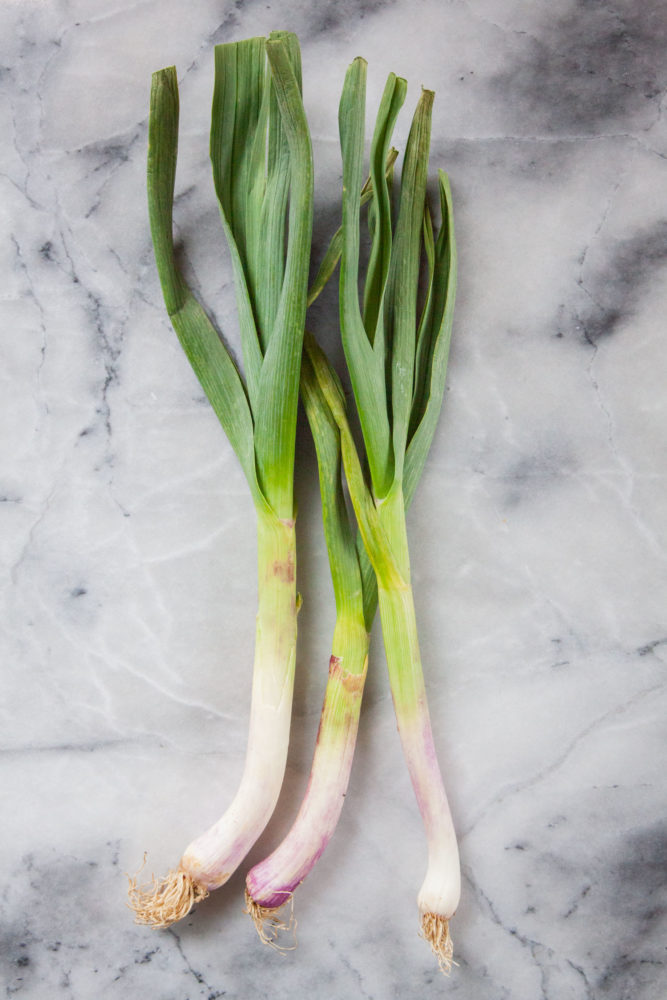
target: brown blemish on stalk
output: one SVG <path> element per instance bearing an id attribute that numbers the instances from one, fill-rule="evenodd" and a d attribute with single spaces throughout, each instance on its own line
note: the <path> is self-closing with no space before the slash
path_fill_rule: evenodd
<path id="1" fill-rule="evenodd" d="M 291 552 L 286 560 L 277 560 L 273 562 L 272 567 L 273 576 L 287 583 L 293 582 L 295 578 L 294 556 Z"/>
<path id="2" fill-rule="evenodd" d="M 342 674 L 341 659 L 335 655 L 331 655 L 330 659 L 329 668 L 329 678 L 334 679 L 338 677 Z"/>
<path id="3" fill-rule="evenodd" d="M 347 671 L 342 668 L 342 659 L 333 655 L 330 657 L 329 672 L 329 678 L 340 680 L 345 691 L 351 695 L 356 695 L 361 696 L 365 681 L 367 669 L 368 657 L 365 658 L 363 669 L 360 673 Z"/>
<path id="4" fill-rule="evenodd" d="M 353 673 L 344 671 L 342 675 L 342 683 L 344 688 L 350 695 L 361 696 L 364 686 L 366 674 L 366 659 L 362 673 Z"/>

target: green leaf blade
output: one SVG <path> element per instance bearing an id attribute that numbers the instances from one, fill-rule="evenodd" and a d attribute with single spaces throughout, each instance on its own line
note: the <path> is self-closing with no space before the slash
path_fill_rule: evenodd
<path id="1" fill-rule="evenodd" d="M 402 466 L 406 448 L 413 392 L 417 329 L 417 300 L 420 265 L 420 251 L 426 191 L 433 97 L 433 92 L 423 90 L 415 112 L 408 140 L 402 174 L 399 207 L 386 300 L 387 341 L 391 356 L 392 430 L 397 479 L 402 478 Z"/>
<path id="2" fill-rule="evenodd" d="M 173 237 L 173 206 L 177 157 L 179 110 L 178 86 L 175 67 L 170 67 L 153 74 L 150 101 L 147 181 L 149 216 L 157 268 L 168 314 L 182 346 L 241 464 L 256 503 L 263 502 L 256 476 L 253 437 L 253 422 L 243 382 L 234 362 L 206 313 L 191 291 L 177 266 Z"/>
<path id="3" fill-rule="evenodd" d="M 308 358 L 325 400 L 340 431 L 342 457 L 346 478 L 360 533 L 374 571 L 383 585 L 401 588 L 404 584 L 379 517 L 373 497 L 368 487 L 347 418 L 344 394 L 339 379 L 322 350 L 312 336 L 306 332 L 304 344 Z"/>
<path id="4" fill-rule="evenodd" d="M 258 402 L 262 355 L 252 300 L 252 272 L 246 259 L 246 210 L 248 163 L 253 161 L 254 138 L 261 123 L 262 100 L 259 93 L 247 94 L 247 89 L 264 91 L 260 75 L 264 70 L 263 38 L 252 38 L 240 43 L 228 43 L 214 47 L 215 71 L 210 140 L 210 155 L 221 218 L 232 261 L 244 366 L 251 406 L 254 412 Z"/>
<path id="5" fill-rule="evenodd" d="M 287 210 L 290 179 L 290 161 L 289 146 L 282 120 L 271 72 L 266 70 L 266 89 L 268 116 L 267 131 L 262 137 L 262 154 L 266 161 L 266 180 L 259 224 L 253 234 L 254 255 L 257 262 L 256 280 L 253 285 L 253 291 L 262 351 L 266 351 L 279 305 L 285 269 L 285 242 L 287 226 Z M 270 33 L 269 40 L 283 42 L 299 85 L 301 80 L 301 62 L 299 46 L 295 35 L 284 30 Z"/>
<path id="6" fill-rule="evenodd" d="M 317 453 L 319 480 L 323 514 L 324 530 L 338 618 L 344 615 L 360 619 L 363 615 L 362 577 L 354 535 L 349 519 L 342 489 L 340 432 L 327 403 L 307 353 L 303 354 L 301 376 L 301 395 Z"/>
<path id="7" fill-rule="evenodd" d="M 294 451 L 300 370 L 306 307 L 313 213 L 313 162 L 310 135 L 301 96 L 299 79 L 290 59 L 290 51 L 282 39 L 267 40 L 266 48 L 278 105 L 289 150 L 290 174 L 289 223 L 284 275 L 278 308 L 270 340 L 263 360 L 260 379 L 260 396 L 262 403 L 256 418 L 255 444 L 260 479 L 278 516 L 293 517 Z"/>
<path id="8" fill-rule="evenodd" d="M 391 207 L 386 165 L 389 154 L 390 143 L 398 114 L 404 103 L 407 90 L 407 82 L 391 73 L 383 93 L 371 145 L 370 165 L 373 205 L 373 221 L 372 243 L 364 289 L 363 321 L 370 343 L 374 344 L 382 299 L 390 265 L 392 242 L 392 228 Z"/>
<path id="9" fill-rule="evenodd" d="M 389 488 L 393 475 L 393 461 L 384 372 L 375 355 L 366 333 L 360 308 L 358 288 L 360 245 L 359 221 L 363 164 L 366 80 L 366 62 L 356 58 L 347 71 L 339 108 L 339 126 L 343 165 L 343 245 L 341 262 L 339 303 L 342 340 L 357 406 L 375 495 L 382 497 Z"/>
<path id="10" fill-rule="evenodd" d="M 432 343 L 431 332 L 434 295 L 435 247 L 431 213 L 427 202 L 425 206 L 423 229 L 423 239 L 427 263 L 427 281 L 425 298 L 417 332 L 413 391 L 408 439 L 410 440 L 423 413 L 427 383 L 428 368 Z"/>
<path id="11" fill-rule="evenodd" d="M 432 442 L 441 408 L 444 394 L 453 321 L 457 279 L 457 253 L 450 182 L 446 174 L 439 170 L 439 185 L 442 221 L 436 244 L 434 271 L 434 298 L 422 411 L 407 449 L 403 481 L 403 488 L 406 505 L 410 503 L 424 466 Z"/>
<path id="12" fill-rule="evenodd" d="M 341 225 L 336 231 L 331 239 L 316 275 L 309 289 L 307 304 L 309 308 L 319 296 L 332 276 L 342 254 L 343 242 L 343 230 Z M 361 191 L 360 207 L 364 206 L 373 197 L 373 187 L 369 175 Z M 385 174 L 390 179 L 395 161 L 398 155 L 398 151 L 392 148 L 387 155 Z"/>

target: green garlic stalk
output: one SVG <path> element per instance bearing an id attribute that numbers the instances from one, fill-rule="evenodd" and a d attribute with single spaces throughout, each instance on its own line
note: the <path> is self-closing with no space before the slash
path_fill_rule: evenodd
<path id="1" fill-rule="evenodd" d="M 330 840 L 339 819 L 350 776 L 367 667 L 369 634 L 377 607 L 377 588 L 375 576 L 362 543 L 350 524 L 343 491 L 341 463 L 340 432 L 323 395 L 309 361 L 304 354 L 301 375 L 301 394 L 317 454 L 324 529 L 336 605 L 336 618 L 326 690 L 308 786 L 293 826 L 276 849 L 249 872 L 246 881 L 246 907 L 263 942 L 275 946 L 279 931 L 291 929 L 278 914 L 293 897 L 294 890 L 310 872 Z M 342 251 L 342 228 L 338 229 L 332 238 L 308 294 L 308 305 L 315 301 L 335 271 Z M 361 190 L 361 204 L 366 204 L 373 197 L 370 176 Z M 388 153 L 385 170 L 390 180 L 398 151 L 392 148 Z"/>
<path id="2" fill-rule="evenodd" d="M 357 550 L 343 495 L 341 471 L 340 434 L 307 359 L 302 360 L 301 393 L 317 452 L 325 535 L 336 603 L 336 620 L 325 696 L 309 782 L 301 807 L 289 833 L 268 858 L 253 867 L 246 877 L 246 905 L 262 941 L 274 945 L 279 930 L 289 928 L 278 914 L 322 854 L 334 831 L 340 815 L 350 776 L 368 659 L 369 633 L 376 606 L 374 576 L 367 573 L 364 587 L 365 552 Z"/>
<path id="3" fill-rule="evenodd" d="M 279 932 L 293 929 L 293 916 L 287 923 L 280 914 L 286 904 L 293 901 L 293 892 L 311 871 L 336 829 L 350 777 L 366 671 L 369 633 L 377 608 L 377 582 L 359 534 L 355 542 L 346 509 L 341 476 L 340 432 L 306 352 L 302 361 L 301 394 L 317 453 L 325 535 L 334 589 L 337 612 L 329 674 L 308 786 L 296 818 L 286 837 L 270 855 L 251 869 L 246 879 L 246 910 L 252 917 L 261 940 L 278 948 Z M 309 292 L 308 305 L 316 299 L 333 274 L 342 252 L 342 227 L 334 234 Z M 388 152 L 385 170 L 388 186 L 392 185 L 397 149 Z M 370 176 L 361 191 L 361 206 L 371 201 L 373 188 Z M 410 503 L 421 469 L 405 477 L 410 484 L 406 505 Z M 413 452 L 406 459 L 409 468 L 413 461 Z"/>
<path id="4" fill-rule="evenodd" d="M 211 156 L 215 186 L 234 271 L 245 378 L 240 373 L 216 329 L 186 283 L 175 259 L 172 222 L 179 111 L 176 71 L 172 66 L 153 75 L 149 124 L 148 203 L 155 257 L 167 311 L 185 352 L 238 457 L 246 477 L 257 514 L 258 607 L 249 737 L 245 767 L 238 792 L 221 819 L 187 847 L 176 870 L 144 887 L 131 880 L 130 899 L 137 921 L 163 928 L 186 915 L 192 905 L 226 882 L 263 830 L 274 809 L 283 780 L 288 745 L 295 663 L 297 604 L 293 483 L 295 436 L 312 224 L 313 170 L 311 144 L 301 96 L 300 52 L 295 35 L 276 31 L 269 36 L 216 47 Z"/>
<path id="5" fill-rule="evenodd" d="M 411 584 L 405 510 L 424 465 L 442 403 L 456 284 L 456 257 L 449 185 L 445 174 L 438 173 L 442 223 L 436 238 L 426 197 L 426 188 L 433 93 L 422 91 L 408 139 L 395 218 L 383 166 L 395 121 L 405 98 L 406 82 L 390 74 L 382 99 L 371 146 L 372 205 L 370 214 L 371 248 L 361 309 L 358 294 L 360 243 L 360 189 L 364 143 L 366 62 L 357 58 L 348 69 L 339 112 L 343 167 L 343 230 L 339 301 L 342 339 L 362 432 L 369 474 L 366 480 L 347 421 L 343 392 L 328 363 L 313 339 L 306 336 L 306 350 L 326 400 L 340 429 L 345 474 L 362 538 L 377 579 L 379 603 L 390 682 L 401 741 L 426 832 L 429 856 L 426 876 L 418 898 L 422 930 L 445 971 L 452 965 L 452 947 L 448 926 L 460 897 L 460 867 L 455 833 L 435 750 L 424 685 Z M 422 251 L 427 265 L 425 301 L 419 309 L 418 294 Z"/>

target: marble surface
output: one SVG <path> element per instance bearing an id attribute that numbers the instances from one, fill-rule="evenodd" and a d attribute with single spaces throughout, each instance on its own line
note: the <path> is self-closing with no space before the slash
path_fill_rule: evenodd
<path id="1" fill-rule="evenodd" d="M 477 1000 L 653 1000 L 664 995 L 667 848 L 664 667 L 667 650 L 665 319 L 667 312 L 667 135 L 664 116 L 666 6 L 655 0 L 339 0 L 332 2 L 225 0 L 6 0 L 0 6 L 2 421 L 0 480 L 2 626 L 0 958 L 4 996 L 172 1000 L 225 997 L 418 998 L 452 996 Z M 369 118 L 391 69 L 410 79 L 409 105 L 423 82 L 436 90 L 433 162 L 451 173 L 459 238 L 461 280 L 446 401 L 433 452 L 410 518 L 415 586 L 435 734 L 460 836 L 464 895 L 453 926 L 458 966 L 445 982 L 418 933 L 415 899 L 426 861 L 422 829 L 400 753 L 378 635 L 375 640 L 355 767 L 338 834 L 296 898 L 298 949 L 283 956 L 261 946 L 242 908 L 243 873 L 169 933 L 136 927 L 125 905 L 126 877 L 149 851 L 149 871 L 173 865 L 187 841 L 220 813 L 236 787 L 244 756 L 255 601 L 254 517 L 242 474 L 164 318 L 144 209 L 149 72 L 175 62 L 183 90 L 177 221 L 193 279 L 232 342 L 237 335 L 230 273 L 206 159 L 213 44 L 283 27 L 299 32 L 317 171 L 316 250 L 320 252 L 338 217 L 337 101 L 346 66 L 357 53 L 369 60 Z M 275 818 L 249 860 L 258 861 L 287 829 L 305 787 L 325 677 L 333 616 L 311 449 L 304 434 L 299 482 L 301 629 L 292 745 L 284 790 Z M 335 290 L 313 310 L 312 326 L 329 345 L 335 337 Z M 406 107 L 397 134 L 404 141 L 410 116 Z"/>

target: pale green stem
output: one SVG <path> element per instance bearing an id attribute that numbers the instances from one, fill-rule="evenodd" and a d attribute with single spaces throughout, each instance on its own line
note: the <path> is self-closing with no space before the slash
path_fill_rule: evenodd
<path id="1" fill-rule="evenodd" d="M 403 584 L 387 587 L 379 585 L 378 596 L 388 670 L 399 734 L 411 779 L 426 831 L 429 858 L 427 874 L 419 895 L 419 905 L 421 913 L 435 913 L 448 918 L 456 910 L 460 893 L 460 870 L 455 832 L 434 744 L 423 676 L 414 603 L 409 571 L 409 563 L 402 490 L 393 490 L 383 504 L 378 505 L 379 515 L 403 577 Z"/>
<path id="2" fill-rule="evenodd" d="M 272 911 L 288 901 L 296 888 L 309 872 L 326 847 L 336 827 L 346 794 L 355 746 L 363 690 L 367 666 L 369 638 L 362 618 L 349 620 L 347 616 L 339 616 L 336 625 L 328 680 L 308 787 L 294 823 L 288 834 L 272 854 L 253 868 L 248 874 L 246 884 L 249 900 L 255 906 Z"/>
<path id="3" fill-rule="evenodd" d="M 280 520 L 271 514 L 259 513 L 258 518 L 258 585 L 259 597 L 249 736 L 245 768 L 237 794 L 222 818 L 187 848 L 181 861 L 181 868 L 199 885 L 210 890 L 223 885 L 246 855 L 265 827 L 276 805 L 284 775 L 288 746 L 294 676 L 296 644 L 296 558 L 294 521 Z"/>

